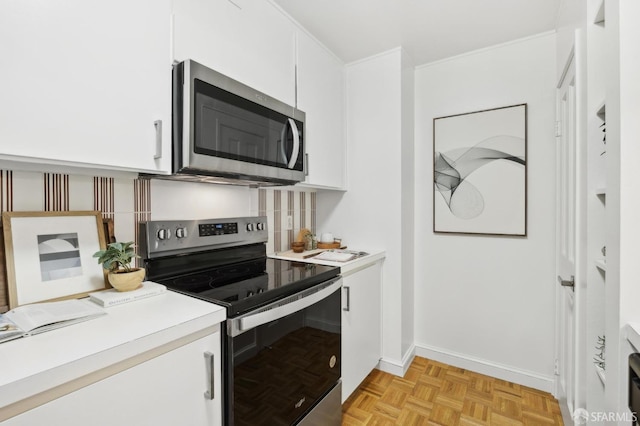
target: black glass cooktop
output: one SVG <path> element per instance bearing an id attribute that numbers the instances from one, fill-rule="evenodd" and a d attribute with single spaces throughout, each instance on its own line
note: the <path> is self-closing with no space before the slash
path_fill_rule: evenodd
<path id="1" fill-rule="evenodd" d="M 265 305 L 331 279 L 340 274 L 340 268 L 329 266 L 301 263 L 261 257 L 260 258 L 219 266 L 190 273 L 153 280 L 166 286 L 172 290 L 219 304 L 226 307 L 228 317 L 238 316 L 248 311 Z"/>

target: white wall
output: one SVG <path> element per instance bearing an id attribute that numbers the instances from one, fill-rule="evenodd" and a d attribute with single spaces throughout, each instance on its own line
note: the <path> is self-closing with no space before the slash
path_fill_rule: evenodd
<path id="1" fill-rule="evenodd" d="M 413 340 L 411 335 L 403 337 L 403 333 L 411 333 L 410 328 L 405 331 L 402 324 L 412 322 L 411 309 L 404 311 L 403 304 L 403 268 L 406 262 L 401 254 L 405 248 L 402 236 L 404 219 L 413 215 L 411 211 L 403 213 L 403 203 L 410 207 L 403 189 L 403 170 L 402 145 L 410 135 L 403 131 L 402 77 L 403 53 L 399 48 L 356 63 L 348 64 L 346 70 L 347 173 L 348 189 L 346 193 L 318 192 L 317 218 L 319 230 L 334 232 L 349 248 L 369 250 L 378 248 L 386 250 L 387 256 L 383 266 L 383 331 L 383 361 L 395 367 L 401 366 L 407 344 L 403 344 L 403 339 Z"/>
<path id="2" fill-rule="evenodd" d="M 402 268 L 402 333 L 401 350 L 404 357 L 412 353 L 414 345 L 414 294 L 415 252 L 414 248 L 415 240 L 415 123 L 415 68 L 412 59 L 405 53 L 402 57 L 401 106 L 401 182 L 400 182 L 402 202 L 401 207 L 402 221 L 401 225 L 402 233 L 402 250 L 401 254 Z"/>
<path id="3" fill-rule="evenodd" d="M 555 141 L 554 134 L 556 66 L 555 34 L 545 34 L 416 68 L 416 252 L 415 325 L 416 353 L 457 365 L 550 391 L 553 380 L 554 363 L 555 273 Z M 432 230 L 433 163 L 432 118 L 516 104 L 528 103 L 528 234 L 527 238 L 450 235 L 435 235 Z"/>
<path id="4" fill-rule="evenodd" d="M 576 35 L 576 30 L 585 30 L 586 16 L 585 0 L 561 0 L 556 25 L 557 30 L 556 47 L 556 73 L 558 82 L 565 67 L 567 59 L 574 46 Z"/>

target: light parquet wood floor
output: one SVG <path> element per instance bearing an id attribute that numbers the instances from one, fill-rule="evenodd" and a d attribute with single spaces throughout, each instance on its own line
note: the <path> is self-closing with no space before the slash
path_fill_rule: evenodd
<path id="1" fill-rule="evenodd" d="M 416 356 L 403 379 L 375 369 L 343 405 L 343 426 L 401 425 L 405 426 L 432 425 L 452 426 L 459 425 L 563 425 L 561 414 L 558 402 L 551 394 Z"/>

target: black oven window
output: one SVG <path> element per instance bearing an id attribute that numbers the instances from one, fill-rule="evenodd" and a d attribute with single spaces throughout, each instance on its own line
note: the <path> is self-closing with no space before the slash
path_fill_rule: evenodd
<path id="1" fill-rule="evenodd" d="M 340 292 L 337 291 L 323 301 L 303 310 L 244 333 L 233 338 L 234 366 L 234 425 L 256 425 L 293 424 L 301 418 L 330 390 L 335 386 L 341 375 L 340 357 L 341 349 L 341 328 Z"/>

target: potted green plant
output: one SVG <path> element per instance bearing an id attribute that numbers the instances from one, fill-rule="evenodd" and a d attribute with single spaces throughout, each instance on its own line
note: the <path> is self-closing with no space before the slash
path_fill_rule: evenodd
<path id="1" fill-rule="evenodd" d="M 145 276 L 145 272 L 144 268 L 131 267 L 131 263 L 134 258 L 139 258 L 134 249 L 134 242 L 116 242 L 108 244 L 106 249 L 97 252 L 92 256 L 98 258 L 98 263 L 102 264 L 103 268 L 108 271 L 108 276 L 109 282 L 117 291 L 130 291 L 139 288 Z"/>

